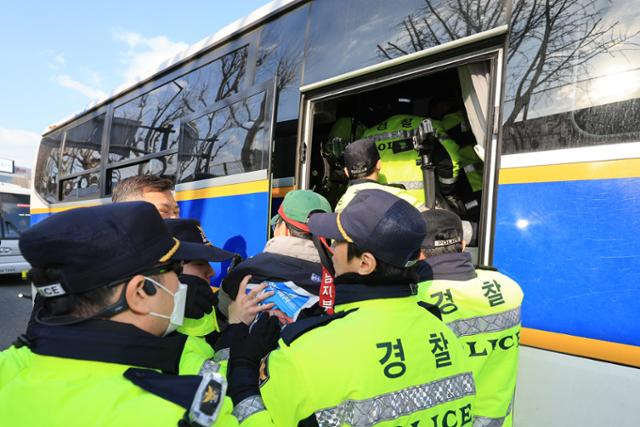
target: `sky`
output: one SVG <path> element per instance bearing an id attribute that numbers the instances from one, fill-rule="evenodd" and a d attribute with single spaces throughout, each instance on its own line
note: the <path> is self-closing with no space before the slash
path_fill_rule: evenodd
<path id="1" fill-rule="evenodd" d="M 84 2 L 68 0 L 50 1 L 21 0 L 3 2 L 0 17 L 0 137 L 0 158 L 14 159 L 16 166 L 32 168 L 38 143 L 45 128 L 81 111 L 94 101 L 109 94 L 122 85 L 139 76 L 145 76 L 161 62 L 269 2 L 268 0 L 173 0 L 112 0 L 101 2 Z"/>

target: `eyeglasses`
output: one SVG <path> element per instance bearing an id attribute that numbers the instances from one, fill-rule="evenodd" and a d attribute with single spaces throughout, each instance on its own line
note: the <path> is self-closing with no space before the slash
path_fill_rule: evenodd
<path id="1" fill-rule="evenodd" d="M 160 265 L 153 268 L 140 273 L 141 274 L 147 276 L 162 274 L 173 271 L 178 275 L 182 274 L 183 268 L 183 261 L 174 261 L 167 264 Z"/>

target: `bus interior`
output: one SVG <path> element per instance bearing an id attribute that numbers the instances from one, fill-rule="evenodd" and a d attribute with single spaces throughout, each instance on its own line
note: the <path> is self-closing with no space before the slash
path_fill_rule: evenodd
<path id="1" fill-rule="evenodd" d="M 342 153 L 347 144 L 359 138 L 364 130 L 372 128 L 394 115 L 409 115 L 440 120 L 447 114 L 461 112 L 465 118 L 465 123 L 469 122 L 470 114 L 465 107 L 459 67 L 454 67 L 405 79 L 395 79 L 383 84 L 373 84 L 359 90 L 319 100 L 313 104 L 313 120 L 312 139 L 308 177 L 308 188 L 324 195 L 334 207 L 346 189 L 348 180 L 343 171 Z M 446 132 L 462 148 L 473 149 L 478 143 L 482 144 L 468 125 L 463 125 Z M 454 210 L 465 220 L 477 227 L 480 217 L 481 206 L 465 211 L 460 211 L 447 203 L 439 194 L 436 182 L 437 206 Z M 455 192 L 462 196 L 469 193 L 469 183 L 461 167 Z M 350 130 L 352 134 L 345 138 L 336 137 L 335 125 L 342 120 L 351 121 Z M 482 189 L 473 195 L 480 202 L 482 198 Z M 476 246 L 477 242 L 475 237 L 470 246 Z M 478 157 L 481 172 L 484 165 Z M 484 69 L 488 69 L 487 64 L 482 64 Z M 384 173 L 384 162 L 381 171 Z"/>

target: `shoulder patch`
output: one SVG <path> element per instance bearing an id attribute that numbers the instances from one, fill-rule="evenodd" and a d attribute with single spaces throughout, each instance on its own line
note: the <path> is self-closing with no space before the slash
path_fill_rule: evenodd
<path id="1" fill-rule="evenodd" d="M 494 271 L 499 271 L 498 268 L 494 267 L 495 266 L 480 265 L 476 265 L 475 267 L 476 269 Z"/>
<path id="2" fill-rule="evenodd" d="M 199 375 L 182 375 L 164 374 L 150 369 L 134 368 L 129 368 L 122 375 L 134 384 L 143 389 L 166 400 L 170 401 L 186 409 L 190 408 L 202 379 Z"/>
<path id="3" fill-rule="evenodd" d="M 288 345 L 307 332 L 314 329 L 328 324 L 335 320 L 346 317 L 349 314 L 355 312 L 359 308 L 353 308 L 353 309 L 341 312 L 331 315 L 325 315 L 309 317 L 295 322 L 292 324 L 288 325 L 282 330 L 281 335 L 282 340 Z"/>

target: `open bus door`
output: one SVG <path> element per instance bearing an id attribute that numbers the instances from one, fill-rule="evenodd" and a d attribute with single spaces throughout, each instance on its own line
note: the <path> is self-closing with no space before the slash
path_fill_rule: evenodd
<path id="1" fill-rule="evenodd" d="M 494 219 L 499 161 L 499 120 L 504 44 L 506 31 L 505 27 L 412 54 L 302 87 L 301 116 L 298 143 L 296 178 L 300 188 L 306 188 L 322 193 L 334 204 L 346 187 L 346 178 L 336 178 L 327 172 L 326 152 L 336 149 L 335 144 L 327 149 L 325 143 L 333 138 L 334 124 L 347 116 L 352 123 L 351 129 L 362 128 L 370 129 L 387 118 L 399 114 L 429 118 L 437 109 L 433 106 L 444 98 L 449 99 L 448 112 L 461 112 L 466 121 L 466 136 L 456 142 L 476 157 L 481 175 L 480 206 L 467 220 L 475 230 L 474 242 L 469 249 L 477 263 L 490 265 L 492 260 Z M 354 130 L 347 143 L 359 138 Z"/>
<path id="2" fill-rule="evenodd" d="M 262 251 L 267 240 L 271 199 L 271 159 L 275 113 L 275 80 L 270 80 L 214 104 L 207 111 L 184 117 L 181 122 L 181 139 L 179 153 L 181 167 L 192 169 L 180 171 L 179 176 L 190 176 L 189 182 L 177 183 L 176 188 L 176 199 L 180 205 L 180 217 L 198 219 L 212 244 L 236 253 L 246 258 Z M 230 260 L 214 266 L 216 273 L 214 283 L 219 285 L 227 270 Z"/>

